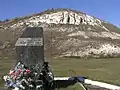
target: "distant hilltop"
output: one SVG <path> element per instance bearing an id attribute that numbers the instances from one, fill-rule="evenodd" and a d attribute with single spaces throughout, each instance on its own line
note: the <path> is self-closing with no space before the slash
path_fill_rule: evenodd
<path id="1" fill-rule="evenodd" d="M 44 31 L 45 43 L 45 54 L 49 56 L 58 57 L 65 57 L 63 56 L 70 57 L 93 57 L 97 58 L 104 57 L 120 57 L 120 29 L 117 27 L 107 22 L 81 12 L 69 9 L 50 9 L 52 10 L 47 10 L 43 12 L 29 16 L 22 17 L 9 20 L 2 22 L 1 20 L 0 25 L 0 50 L 4 50 L 0 53 L 0 55 L 3 55 L 4 52 L 9 53 L 13 52 L 14 54 L 14 44 L 17 39 L 21 34 L 26 27 L 43 27 Z"/>

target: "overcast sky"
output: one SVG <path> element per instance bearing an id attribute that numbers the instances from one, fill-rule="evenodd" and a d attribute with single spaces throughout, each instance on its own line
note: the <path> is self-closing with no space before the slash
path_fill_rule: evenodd
<path id="1" fill-rule="evenodd" d="M 10 19 L 13 18 L 21 16 L 25 16 L 40 12 L 46 10 L 50 8 L 72 8 L 70 9 L 81 11 L 88 14 L 109 22 L 120 27 L 120 0 L 0 0 L 0 20 Z"/>

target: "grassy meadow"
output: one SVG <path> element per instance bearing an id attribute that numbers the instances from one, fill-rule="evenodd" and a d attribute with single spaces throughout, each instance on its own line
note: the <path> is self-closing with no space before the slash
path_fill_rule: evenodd
<path id="1" fill-rule="evenodd" d="M 56 59 L 52 59 L 49 61 L 52 69 L 56 77 L 57 76 L 85 76 L 89 78 L 90 79 L 102 81 L 107 82 L 114 84 L 118 84 L 119 86 L 120 80 L 120 58 L 114 58 L 98 59 L 87 59 L 71 58 L 54 58 Z M 3 85 L 4 82 L 3 82 L 2 78 L 5 74 L 9 72 L 9 69 L 13 67 L 13 65 L 15 62 L 15 60 L 11 60 L 6 57 L 7 58 L 0 58 L 0 86 L 4 86 Z M 67 90 L 71 90 L 70 89 L 72 87 L 67 87 L 70 88 Z M 73 87 L 73 85 L 72 88 L 75 88 Z M 63 89 L 66 90 L 68 89 Z M 77 90 L 76 88 L 75 90 Z M 74 89 L 71 89 L 72 90 Z"/>

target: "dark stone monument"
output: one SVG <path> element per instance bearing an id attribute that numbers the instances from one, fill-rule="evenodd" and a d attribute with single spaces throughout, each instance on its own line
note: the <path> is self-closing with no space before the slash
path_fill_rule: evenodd
<path id="1" fill-rule="evenodd" d="M 44 41 L 43 32 L 43 28 L 41 27 L 28 27 L 28 29 L 27 27 L 21 36 L 17 41 L 15 45 L 16 46 L 17 62 L 21 62 L 22 63 L 27 67 L 31 69 L 36 70 L 38 72 L 40 72 L 43 64 L 44 62 Z"/>

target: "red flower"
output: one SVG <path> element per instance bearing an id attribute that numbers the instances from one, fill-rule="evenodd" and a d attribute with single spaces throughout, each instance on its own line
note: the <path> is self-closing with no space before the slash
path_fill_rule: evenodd
<path id="1" fill-rule="evenodd" d="M 30 73 L 31 71 L 28 69 L 26 69 L 26 73 Z"/>

